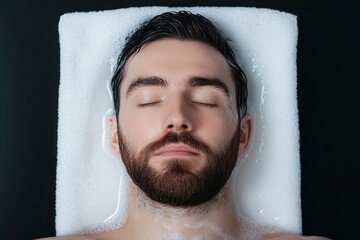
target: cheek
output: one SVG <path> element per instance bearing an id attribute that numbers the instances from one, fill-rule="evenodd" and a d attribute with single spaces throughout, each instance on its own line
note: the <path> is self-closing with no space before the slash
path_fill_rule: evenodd
<path id="1" fill-rule="evenodd" d="M 119 117 L 120 121 L 119 123 L 123 135 L 125 139 L 135 147 L 135 149 L 141 149 L 154 140 L 159 134 L 161 130 L 161 122 L 158 114 L 154 114 L 148 115 L 144 117 L 143 115 L 138 115 L 133 112 L 129 112 L 125 114 L 126 111 L 120 111 Z"/>
<path id="2" fill-rule="evenodd" d="M 234 112 L 231 110 L 232 114 L 228 114 L 228 110 L 224 110 L 221 114 L 217 114 L 216 116 L 209 117 L 205 119 L 202 119 L 199 133 L 199 137 L 201 134 L 201 139 L 206 143 L 213 149 L 217 149 L 221 148 L 226 145 L 230 141 L 234 134 L 236 130 L 237 124 L 237 118 L 233 116 Z"/>

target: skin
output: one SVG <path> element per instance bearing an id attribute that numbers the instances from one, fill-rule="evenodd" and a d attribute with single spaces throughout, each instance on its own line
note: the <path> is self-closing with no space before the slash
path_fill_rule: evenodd
<path id="1" fill-rule="evenodd" d="M 249 140 L 252 128 L 252 123 L 250 117 L 244 117 L 238 126 L 236 102 L 234 101 L 235 91 L 230 69 L 224 57 L 216 50 L 210 46 L 203 43 L 192 41 L 183 41 L 166 39 L 153 42 L 145 46 L 127 63 L 124 80 L 121 85 L 120 94 L 120 110 L 117 121 L 115 116 L 111 117 L 109 123 L 111 127 L 111 144 L 114 151 L 120 156 L 118 141 L 118 123 L 124 137 L 131 145 L 138 152 L 151 142 L 157 140 L 170 131 L 178 132 L 187 131 L 196 139 L 206 144 L 213 150 L 221 149 L 228 142 L 239 126 L 241 134 L 239 148 L 239 157 L 244 155 L 249 146 Z M 243 227 L 235 215 L 231 194 L 231 178 L 221 192 L 223 197 L 220 204 L 207 205 L 207 211 L 197 212 L 191 208 L 175 208 L 154 202 L 146 197 L 130 180 L 130 199 L 127 219 L 123 226 L 113 231 L 104 232 L 83 236 L 56 237 L 60 239 L 169 239 L 173 236 L 181 236 L 183 240 L 201 236 L 205 239 L 241 239 Z M 150 157 L 149 164 L 158 171 L 162 171 L 162 163 L 172 157 L 180 158 L 193 162 L 192 166 L 195 172 L 203 167 L 206 162 L 183 151 L 170 151 L 163 155 Z M 219 79 L 229 90 L 229 96 L 219 89 L 211 86 L 192 87 L 187 84 L 192 77 L 213 78 Z M 138 78 L 159 77 L 167 81 L 167 86 L 139 86 L 129 92 L 130 85 Z M 276 233 L 259 236 L 258 239 L 294 239 L 328 239 L 316 236 L 308 237 L 287 233 Z M 212 104 L 211 108 L 203 104 Z M 215 227 L 221 231 L 216 231 Z"/>

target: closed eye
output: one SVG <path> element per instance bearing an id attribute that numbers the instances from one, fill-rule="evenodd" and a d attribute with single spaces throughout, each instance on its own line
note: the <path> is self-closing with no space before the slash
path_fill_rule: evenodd
<path id="1" fill-rule="evenodd" d="M 193 101 L 194 104 L 204 107 L 214 108 L 218 106 L 217 104 L 213 104 L 201 102 L 197 102 Z"/>
<path id="2" fill-rule="evenodd" d="M 154 106 L 157 104 L 161 103 L 161 101 L 156 101 L 154 102 L 146 103 L 138 104 L 138 107 L 143 108 Z"/>

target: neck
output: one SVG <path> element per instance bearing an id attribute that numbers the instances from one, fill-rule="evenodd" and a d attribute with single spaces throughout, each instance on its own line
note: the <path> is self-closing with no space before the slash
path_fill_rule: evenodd
<path id="1" fill-rule="evenodd" d="M 220 192 L 211 200 L 199 206 L 187 207 L 173 207 L 156 202 L 150 199 L 132 183 L 130 189 L 130 202 L 128 215 L 128 219 L 122 228 L 124 234 L 129 235 L 127 239 L 219 239 L 235 239 L 239 234 L 239 224 L 235 215 L 231 193 L 231 186 L 229 181 Z"/>

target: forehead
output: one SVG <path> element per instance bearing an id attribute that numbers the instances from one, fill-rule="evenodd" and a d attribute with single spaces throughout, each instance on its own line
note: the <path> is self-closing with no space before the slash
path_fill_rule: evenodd
<path id="1" fill-rule="evenodd" d="M 207 44 L 197 41 L 166 39 L 165 39 L 152 42 L 142 47 L 140 51 L 131 58 L 129 60 L 125 68 L 123 83 L 122 82 L 123 89 L 130 85 L 134 81 L 139 78 L 143 78 L 155 76 L 166 79 L 171 84 L 185 84 L 185 81 L 191 77 L 217 78 L 223 81 L 233 92 L 234 86 L 230 67 L 225 59 L 218 50 Z"/>

